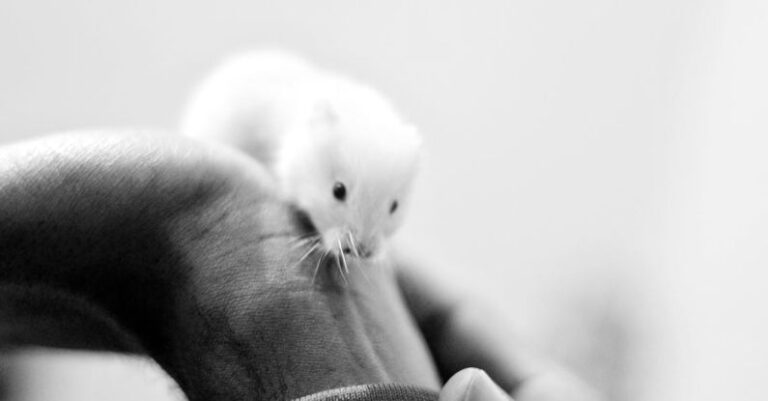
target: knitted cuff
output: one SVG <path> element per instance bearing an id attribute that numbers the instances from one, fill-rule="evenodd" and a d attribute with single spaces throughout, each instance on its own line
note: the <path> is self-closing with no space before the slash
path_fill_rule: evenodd
<path id="1" fill-rule="evenodd" d="M 389 383 L 383 383 L 379 384 L 367 384 L 328 390 L 308 395 L 294 400 L 295 401 L 437 401 L 438 397 L 438 393 L 434 391 L 413 386 Z"/>

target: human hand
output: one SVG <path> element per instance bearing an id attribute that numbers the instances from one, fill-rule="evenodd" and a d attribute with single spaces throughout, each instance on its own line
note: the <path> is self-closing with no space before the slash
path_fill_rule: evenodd
<path id="1" fill-rule="evenodd" d="M 269 177 L 257 163 L 230 149 L 202 146 L 177 138 L 150 134 L 99 132 L 56 137 L 0 148 L 0 344 L 27 344 L 148 353 L 175 379 L 190 399 L 289 399 L 333 388 L 370 383 L 402 383 L 438 391 L 441 383 L 432 360 L 433 356 L 445 378 L 457 373 L 442 390 L 441 397 L 500 395 L 479 370 L 458 371 L 465 366 L 481 366 L 520 401 L 577 399 L 571 391 L 561 392 L 561 376 L 529 369 L 536 364 L 497 327 L 468 317 L 484 315 L 454 307 L 462 301 L 443 302 L 443 294 L 409 274 L 414 270 L 406 263 L 371 265 L 351 259 L 346 281 L 335 266 L 318 264 L 316 255 L 304 258 L 305 250 L 294 241 L 305 232 L 294 211 L 276 197 Z"/>
<path id="2" fill-rule="evenodd" d="M 40 345 L 148 353 L 177 381 L 190 400 L 289 399 L 331 388 L 368 383 L 404 383 L 435 390 L 441 386 L 426 347 L 400 297 L 391 266 L 385 264 L 373 266 L 350 260 L 348 285 L 333 266 L 321 267 L 316 278 L 317 257 L 308 257 L 299 263 L 306 250 L 294 244 L 303 231 L 292 210 L 275 196 L 268 177 L 255 162 L 229 149 L 199 146 L 179 138 L 150 134 L 98 132 L 45 138 L 0 149 L 0 343 Z"/>

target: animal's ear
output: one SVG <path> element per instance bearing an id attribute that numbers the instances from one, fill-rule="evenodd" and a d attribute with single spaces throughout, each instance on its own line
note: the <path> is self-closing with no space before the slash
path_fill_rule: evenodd
<path id="1" fill-rule="evenodd" d="M 423 140 L 419 130 L 415 125 L 408 123 L 403 123 L 401 127 L 401 135 L 397 135 L 400 145 L 398 146 L 399 152 L 403 159 L 408 161 L 409 168 L 417 172 L 424 156 L 422 148 Z"/>
<path id="2" fill-rule="evenodd" d="M 313 125 L 329 127 L 337 124 L 339 117 L 334 107 L 329 100 L 319 100 L 314 106 L 310 119 L 310 123 Z"/>

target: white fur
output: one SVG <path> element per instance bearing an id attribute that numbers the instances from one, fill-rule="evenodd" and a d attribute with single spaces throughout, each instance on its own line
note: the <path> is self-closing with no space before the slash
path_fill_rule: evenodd
<path id="1" fill-rule="evenodd" d="M 321 235 L 323 245 L 327 250 L 337 252 L 340 243 L 344 248 L 354 244 L 378 254 L 384 240 L 400 226 L 408 201 L 411 183 L 417 170 L 421 140 L 415 128 L 404 122 L 385 98 L 371 88 L 337 74 L 319 70 L 297 56 L 276 52 L 253 52 L 234 57 L 222 64 L 198 89 L 190 101 L 182 122 L 182 133 L 204 140 L 222 141 L 242 149 L 268 166 L 278 179 L 284 195 L 308 214 Z M 335 182 L 343 182 L 348 192 L 346 201 L 340 202 L 333 197 L 332 189 Z M 394 200 L 400 205 L 394 214 L 388 213 Z"/>

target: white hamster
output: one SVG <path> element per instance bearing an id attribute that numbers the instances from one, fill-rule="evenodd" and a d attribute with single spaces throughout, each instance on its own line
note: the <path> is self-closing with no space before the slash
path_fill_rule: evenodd
<path id="1" fill-rule="evenodd" d="M 420 158 L 421 138 L 417 130 L 402 119 L 387 100 L 374 89 L 340 75 L 318 69 L 296 56 L 276 51 L 255 51 L 228 59 L 201 84 L 191 98 L 182 120 L 182 133 L 199 139 L 223 142 L 236 146 L 262 162 L 274 173 L 283 195 L 308 215 L 319 235 L 317 247 L 335 255 L 347 253 L 365 258 L 379 255 L 388 237 L 401 225 Z"/>

